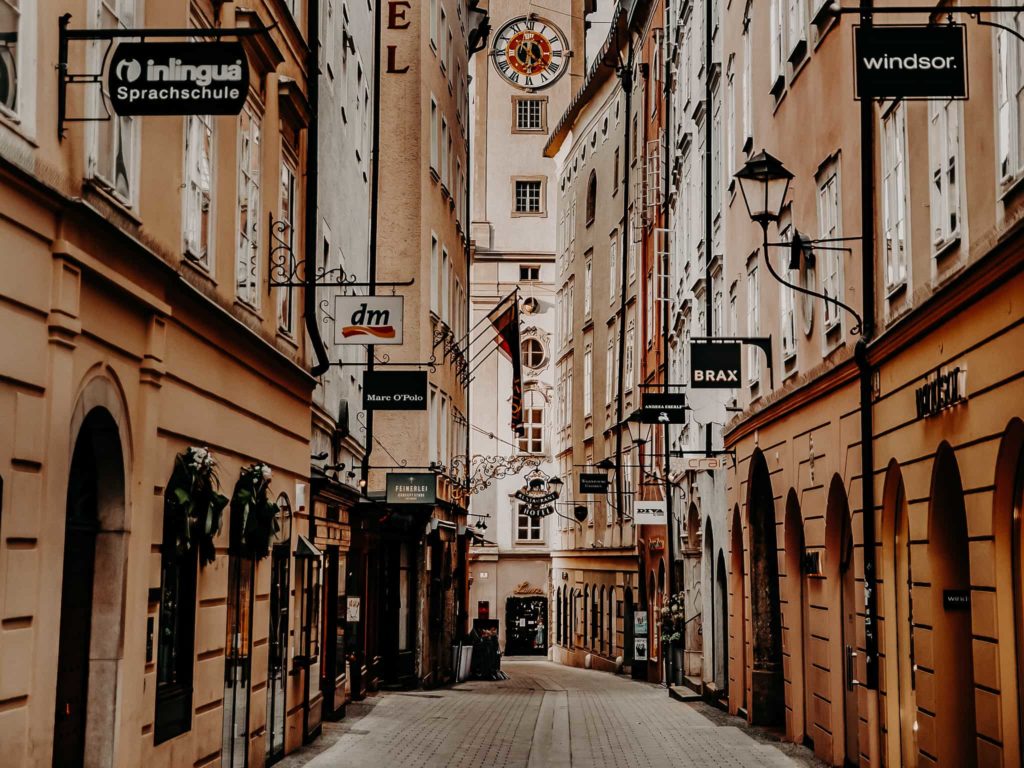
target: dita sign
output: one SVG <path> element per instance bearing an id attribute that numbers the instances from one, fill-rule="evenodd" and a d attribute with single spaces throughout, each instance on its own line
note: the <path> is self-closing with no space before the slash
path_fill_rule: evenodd
<path id="1" fill-rule="evenodd" d="M 690 347 L 691 357 L 690 384 L 694 388 L 736 388 L 740 386 L 741 361 L 741 349 L 739 343 L 707 343 L 693 342 Z"/>
<path id="2" fill-rule="evenodd" d="M 213 42 L 138 43 L 120 43 L 114 52 L 108 71 L 107 84 L 114 113 L 121 115 L 238 115 L 248 95 L 249 67 L 242 43 L 219 41 Z"/>
<path id="3" fill-rule="evenodd" d="M 404 296 L 337 296 L 335 300 L 335 343 L 339 345 L 369 344 L 380 345 L 394 345 L 403 343 Z"/>
<path id="4" fill-rule="evenodd" d="M 426 410 L 427 375 L 425 371 L 399 371 L 395 372 L 375 371 L 365 371 L 363 379 L 364 387 L 363 404 L 364 410 Z"/>
<path id="5" fill-rule="evenodd" d="M 579 483 L 579 491 L 581 495 L 592 494 L 597 494 L 602 495 L 607 493 L 609 482 L 607 474 L 603 473 L 581 473 Z"/>
<path id="6" fill-rule="evenodd" d="M 436 484 L 437 476 L 433 473 L 386 473 L 386 500 L 388 504 L 434 504 L 436 500 Z"/>
<path id="7" fill-rule="evenodd" d="M 903 98 L 918 99 L 967 97 L 967 60 L 965 30 L 963 25 L 921 25 L 917 26 L 857 26 L 855 30 L 856 98 Z"/>
<path id="8" fill-rule="evenodd" d="M 966 369 L 958 366 L 944 372 L 939 372 L 932 380 L 927 382 L 915 390 L 915 398 L 917 417 L 922 418 L 933 416 L 945 409 L 966 400 Z"/>
<path id="9" fill-rule="evenodd" d="M 655 392 L 643 392 L 639 419 L 641 423 L 652 424 L 664 423 L 679 424 L 685 423 L 687 407 L 684 393 Z"/>

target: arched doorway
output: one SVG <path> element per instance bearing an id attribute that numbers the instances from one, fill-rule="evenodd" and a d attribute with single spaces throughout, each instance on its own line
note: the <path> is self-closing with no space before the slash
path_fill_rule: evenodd
<path id="1" fill-rule="evenodd" d="M 976 732 L 971 613 L 970 609 L 947 609 L 944 604 L 944 593 L 952 591 L 970 596 L 970 556 L 965 505 L 958 464 L 953 449 L 944 442 L 937 452 L 932 475 L 928 529 L 928 562 L 931 573 L 932 653 L 934 661 L 933 686 L 936 712 L 934 727 L 939 764 L 970 768 L 976 765 Z M 930 673 L 918 671 L 919 676 Z"/>
<path id="2" fill-rule="evenodd" d="M 753 664 L 751 674 L 751 723 L 782 726 L 785 712 L 782 645 L 782 628 L 779 592 L 778 559 L 774 497 L 768 468 L 762 453 L 756 450 L 752 458 L 748 489 L 747 512 L 750 535 L 751 641 L 753 648 Z"/>
<path id="3" fill-rule="evenodd" d="M 716 617 L 716 626 L 715 645 L 717 649 L 714 668 L 715 684 L 720 695 L 724 694 L 728 686 L 729 663 L 728 638 L 729 615 L 728 600 L 728 577 L 725 563 L 724 552 L 720 550 L 718 554 L 715 583 Z"/>
<path id="4" fill-rule="evenodd" d="M 116 703 L 111 696 L 117 685 L 117 662 L 122 656 L 123 599 L 125 527 L 125 461 L 117 422 L 107 409 L 96 406 L 85 415 L 75 439 L 68 480 L 62 582 L 55 715 L 53 739 L 53 766 L 61 768 L 84 766 L 86 753 L 96 765 L 111 760 Z M 94 601 L 96 584 L 103 584 L 103 600 Z M 86 727 L 93 718 L 98 725 Z"/>
<path id="5" fill-rule="evenodd" d="M 731 566 L 730 573 L 733 614 L 732 618 L 732 643 L 730 651 L 735 672 L 735 679 L 730 678 L 728 694 L 730 711 L 734 713 L 747 712 L 747 692 L 748 670 L 746 651 L 746 626 L 745 615 L 746 607 L 744 553 L 742 527 L 738 505 L 733 509 L 733 519 L 731 529 Z"/>
<path id="6" fill-rule="evenodd" d="M 634 636 L 635 616 L 635 608 L 632 589 L 626 586 L 624 593 L 623 610 L 623 652 L 625 664 L 630 665 L 633 663 L 635 646 Z"/>
<path id="7" fill-rule="evenodd" d="M 562 587 L 557 587 L 556 592 L 555 606 L 556 612 L 555 622 L 556 632 L 556 644 L 561 646 L 563 637 L 562 628 L 562 618 L 563 614 L 562 601 Z"/>
<path id="8" fill-rule="evenodd" d="M 813 710 L 813 700 L 806 660 L 807 641 L 805 634 L 808 623 L 806 615 L 807 603 L 803 569 L 804 537 L 802 516 L 795 491 L 791 488 L 787 497 L 784 530 L 784 538 L 787 587 L 786 591 L 787 607 L 786 616 L 788 644 L 786 649 L 790 659 L 790 675 L 792 718 L 788 736 L 795 742 L 806 741 L 811 735 L 810 721 Z"/>
<path id="9" fill-rule="evenodd" d="M 719 642 L 721 632 L 720 623 L 721 617 L 718 611 L 718 596 L 716 586 L 714 537 L 710 516 L 705 521 L 704 533 L 702 540 L 702 550 L 701 579 L 703 583 L 709 585 L 710 591 L 706 601 L 702 601 L 707 605 L 710 611 L 710 643 L 702 642 L 705 663 L 702 677 L 711 681 L 718 687 L 718 679 L 716 670 L 719 665 L 723 649 Z"/>

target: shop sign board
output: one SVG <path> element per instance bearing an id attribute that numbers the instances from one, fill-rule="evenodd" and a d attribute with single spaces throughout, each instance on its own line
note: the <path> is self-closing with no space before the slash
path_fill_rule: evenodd
<path id="1" fill-rule="evenodd" d="M 363 397 L 363 406 L 365 410 L 404 410 L 423 411 L 427 409 L 427 373 L 423 371 L 368 371 L 363 374 L 364 392 Z"/>
<path id="2" fill-rule="evenodd" d="M 338 345 L 401 345 L 403 340 L 404 296 L 336 296 L 335 301 L 335 331 L 334 342 Z"/>
<path id="3" fill-rule="evenodd" d="M 674 473 L 688 471 L 710 471 L 734 468 L 735 462 L 732 454 L 723 452 L 707 456 L 696 455 L 676 456 L 671 456 L 669 460 L 670 471 Z"/>
<path id="4" fill-rule="evenodd" d="M 214 42 L 120 42 L 114 51 L 108 68 L 107 86 L 113 111 L 119 115 L 238 115 L 245 103 L 249 89 L 249 65 L 241 42 L 218 41 Z"/>
<path id="5" fill-rule="evenodd" d="M 542 518 L 550 515 L 554 513 L 554 508 L 551 506 L 540 506 L 526 505 L 520 509 L 520 514 L 530 518 Z"/>
<path id="6" fill-rule="evenodd" d="M 958 366 L 948 370 L 938 372 L 933 378 L 922 385 L 915 390 L 915 401 L 918 419 L 933 416 L 946 409 L 967 399 L 966 376 L 967 371 L 965 367 Z"/>
<path id="7" fill-rule="evenodd" d="M 856 85 L 856 97 L 867 99 L 895 98 L 914 99 L 960 99 L 968 97 L 967 58 L 965 27 L 959 24 L 856 26 L 854 42 Z"/>
<path id="8" fill-rule="evenodd" d="M 358 622 L 360 619 L 360 597 L 355 597 L 349 596 L 347 598 L 346 611 L 346 622 Z"/>
<path id="9" fill-rule="evenodd" d="M 437 499 L 436 495 L 437 475 L 431 472 L 425 473 L 386 473 L 386 500 L 388 504 L 435 504 Z"/>
<path id="10" fill-rule="evenodd" d="M 650 424 L 668 423 L 673 424 L 685 424 L 687 409 L 685 394 L 668 392 L 643 392 L 639 419 L 641 423 Z"/>
<path id="11" fill-rule="evenodd" d="M 943 591 L 943 608 L 948 611 L 953 610 L 970 610 L 971 602 L 969 589 L 949 589 Z"/>
<path id="12" fill-rule="evenodd" d="M 633 521 L 634 525 L 665 525 L 667 520 L 666 505 L 664 501 L 634 501 L 634 508 Z"/>
<path id="13" fill-rule="evenodd" d="M 692 342 L 690 346 L 690 387 L 700 389 L 737 389 L 741 383 L 741 344 L 736 342 Z"/>
<path id="14" fill-rule="evenodd" d="M 647 611 L 634 611 L 634 659 L 640 661 L 644 661 L 648 659 L 648 624 Z"/>
<path id="15" fill-rule="evenodd" d="M 579 491 L 581 495 L 602 495 L 608 492 L 609 481 L 607 473 L 581 473 L 579 484 Z"/>

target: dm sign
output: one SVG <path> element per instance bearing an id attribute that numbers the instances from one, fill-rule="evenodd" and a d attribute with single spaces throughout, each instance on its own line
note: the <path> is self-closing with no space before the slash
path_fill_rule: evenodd
<path id="1" fill-rule="evenodd" d="M 437 475 L 433 473 L 386 473 L 386 500 L 388 504 L 436 504 L 436 487 Z"/>
<path id="2" fill-rule="evenodd" d="M 426 410 L 427 376 L 426 371 L 365 371 L 363 378 L 364 389 L 363 406 L 365 410 Z"/>
<path id="3" fill-rule="evenodd" d="M 109 67 L 107 81 L 111 104 L 115 113 L 122 115 L 186 115 L 195 114 L 238 115 L 245 103 L 249 84 L 249 66 L 242 44 L 238 42 L 119 43 L 113 55 Z"/>
<path id="4" fill-rule="evenodd" d="M 739 343 L 732 342 L 720 343 L 707 343 L 693 342 L 690 347 L 691 355 L 690 385 L 694 388 L 710 388 L 721 389 L 736 388 L 740 386 L 741 360 L 741 348 Z"/>
<path id="5" fill-rule="evenodd" d="M 856 97 L 865 99 L 888 98 L 928 99 L 933 98 L 967 98 L 967 58 L 964 25 L 949 25 L 883 26 L 859 26 L 855 28 Z"/>
<path id="6" fill-rule="evenodd" d="M 339 345 L 371 344 L 378 345 L 394 345 L 403 343 L 403 322 L 404 296 L 337 296 L 335 300 L 335 343 Z"/>

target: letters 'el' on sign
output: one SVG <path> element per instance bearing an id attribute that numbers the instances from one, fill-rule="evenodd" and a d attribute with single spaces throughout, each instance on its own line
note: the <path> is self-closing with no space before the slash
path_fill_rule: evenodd
<path id="1" fill-rule="evenodd" d="M 898 26 L 859 26 L 855 28 L 854 48 L 857 98 L 870 99 L 883 98 L 927 99 L 934 98 L 966 98 L 968 93 L 966 36 L 964 26 L 957 24 Z"/>
<path id="2" fill-rule="evenodd" d="M 112 56 L 108 70 L 107 82 L 111 105 L 115 113 L 121 115 L 238 115 L 246 102 L 249 84 L 249 65 L 241 42 L 218 41 L 208 42 L 119 43 Z"/>
<path id="3" fill-rule="evenodd" d="M 692 342 L 690 348 L 691 355 L 690 386 L 694 388 L 739 388 L 741 381 L 741 348 L 738 342 Z"/>
<path id="4" fill-rule="evenodd" d="M 335 344 L 342 345 L 368 344 L 381 345 L 394 345 L 403 343 L 404 296 L 336 296 L 335 301 Z"/>

